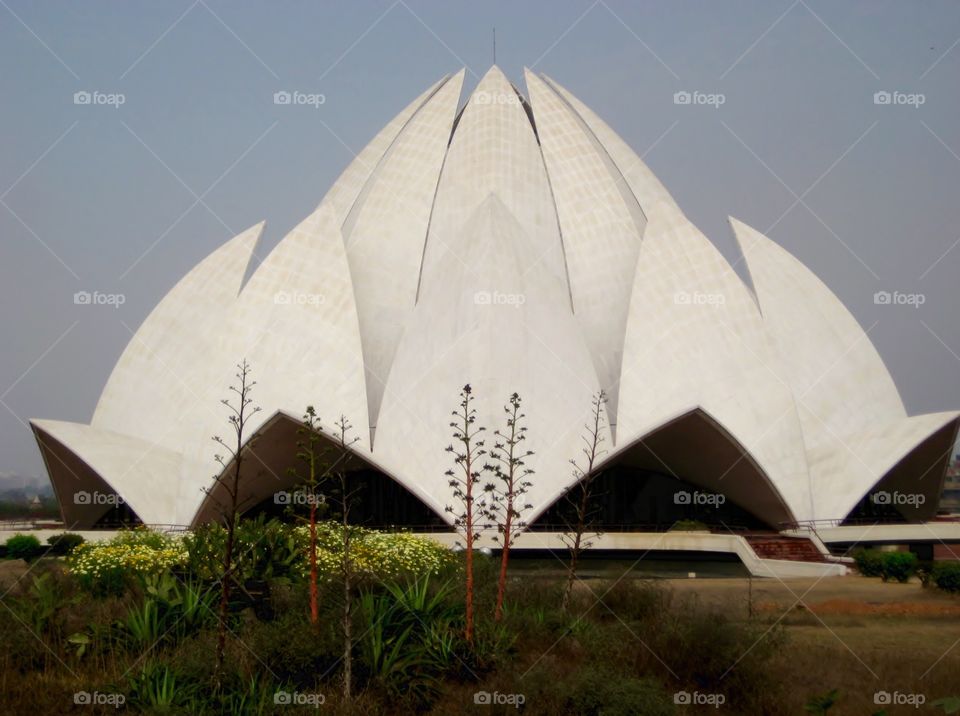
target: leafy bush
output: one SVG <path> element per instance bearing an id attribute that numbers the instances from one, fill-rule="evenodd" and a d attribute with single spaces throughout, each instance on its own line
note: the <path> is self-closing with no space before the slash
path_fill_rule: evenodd
<path id="1" fill-rule="evenodd" d="M 50 536 L 47 541 L 51 548 L 51 553 L 57 555 L 67 555 L 75 548 L 85 541 L 82 535 L 71 533 L 63 533 Z"/>
<path id="2" fill-rule="evenodd" d="M 180 538 L 142 528 L 122 532 L 108 542 L 84 543 L 75 547 L 68 557 L 68 567 L 84 587 L 96 593 L 122 593 L 132 578 L 161 573 L 186 562 L 187 554 Z"/>
<path id="3" fill-rule="evenodd" d="M 907 582 L 914 573 L 917 567 L 918 559 L 916 555 L 910 552 L 884 552 L 881 562 L 881 576 L 884 582 L 893 579 L 901 583 Z"/>
<path id="4" fill-rule="evenodd" d="M 945 591 L 953 593 L 960 592 L 960 562 L 952 561 L 950 562 L 935 562 L 932 572 L 932 580 L 937 587 Z"/>
<path id="5" fill-rule="evenodd" d="M 541 660 L 522 681 L 505 687 L 519 689 L 524 693 L 528 707 L 533 706 L 536 713 L 563 713 L 587 716 L 632 716 L 637 713 L 646 716 L 668 716 L 675 713 L 672 695 L 667 694 L 657 680 L 648 677 L 638 678 L 624 674 L 609 663 L 588 665 L 568 672 L 563 669 L 563 661 L 548 657 Z"/>
<path id="6" fill-rule="evenodd" d="M 458 671 L 468 653 L 461 636 L 460 609 L 448 605 L 446 599 L 451 588 L 449 583 L 434 589 L 428 576 L 408 585 L 389 585 L 384 592 L 365 591 L 359 601 L 363 629 L 360 647 L 361 662 L 373 685 L 394 696 L 405 694 L 422 705 L 428 703 L 435 694 L 438 678 L 446 673 Z"/>
<path id="7" fill-rule="evenodd" d="M 709 527 L 701 521 L 689 519 L 682 519 L 673 524 L 669 529 L 669 531 L 708 531 Z"/>
<path id="8" fill-rule="evenodd" d="M 884 553 L 878 550 L 872 549 L 858 549 L 852 555 L 858 570 L 862 576 L 871 577 L 881 576 L 883 572 L 882 563 Z"/>
<path id="9" fill-rule="evenodd" d="M 41 544 L 36 536 L 18 534 L 9 538 L 6 542 L 6 550 L 7 558 L 12 559 L 22 559 L 26 561 L 30 561 L 40 555 L 43 551 Z"/>
<path id="10" fill-rule="evenodd" d="M 385 533 L 358 527 L 351 527 L 351 558 L 354 570 L 361 575 L 385 581 L 436 573 L 453 560 L 453 553 L 435 541 L 407 533 Z M 318 569 L 322 575 L 333 576 L 339 571 L 342 559 L 343 527 L 335 522 L 322 522 L 317 525 L 317 553 Z M 309 529 L 306 525 L 294 529 L 305 558 L 301 567 L 304 576 L 309 571 Z"/>
<path id="11" fill-rule="evenodd" d="M 144 664 L 140 670 L 129 677 L 129 686 L 128 701 L 142 712 L 150 712 L 169 713 L 173 709 L 186 703 L 195 689 L 185 685 L 174 670 L 168 665 L 152 661 Z"/>
<path id="12" fill-rule="evenodd" d="M 635 714 L 643 714 L 647 716 L 667 716 L 674 713 L 673 700 L 658 682 L 649 678 L 622 677 L 601 667 L 590 666 L 578 672 L 571 686 L 568 702 L 573 712 L 587 716 L 631 716 Z"/>

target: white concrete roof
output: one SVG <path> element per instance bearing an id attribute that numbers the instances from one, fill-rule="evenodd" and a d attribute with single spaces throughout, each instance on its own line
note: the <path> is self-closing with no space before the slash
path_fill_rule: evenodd
<path id="1" fill-rule="evenodd" d="M 923 492 L 932 494 L 946 464 L 934 453 L 959 422 L 957 413 L 908 417 L 889 374 L 865 333 L 828 288 L 783 249 L 743 224 L 731 221 L 751 273 L 755 294 L 692 223 L 636 153 L 576 97 L 549 78 L 525 73 L 530 102 L 493 66 L 458 111 L 464 72 L 445 77 L 406 107 L 360 152 L 309 217 L 282 240 L 244 284 L 262 225 L 250 228 L 214 252 L 171 289 L 134 335 L 105 386 L 90 425 L 34 420 L 35 433 L 62 503 L 76 487 L 117 491 L 146 523 L 192 523 L 216 472 L 214 435 L 229 430 L 222 404 L 240 359 L 250 361 L 257 383 L 252 397 L 263 409 L 249 426 L 251 432 L 274 425 L 269 416 L 298 416 L 312 403 L 328 428 L 343 413 L 358 429 L 355 450 L 441 513 L 450 499 L 447 477 L 450 414 L 464 383 L 474 386 L 479 423 L 499 427 L 504 403 L 515 390 L 523 397 L 535 478 L 530 500 L 539 515 L 573 482 L 569 461 L 579 456 L 592 395 L 602 388 L 608 393 L 605 461 L 630 461 L 647 441 L 669 451 L 658 458 L 667 472 L 685 465 L 684 480 L 723 491 L 725 477 L 743 507 L 800 520 L 842 518 L 879 482 L 906 486 L 915 470 L 924 474 Z M 696 451 L 677 430 L 709 436 L 713 449 L 731 445 L 750 467 L 710 471 L 709 460 L 690 460 L 670 451 Z M 97 508 L 69 508 L 78 522 L 94 522 Z M 257 464 L 264 485 L 276 466 Z"/>

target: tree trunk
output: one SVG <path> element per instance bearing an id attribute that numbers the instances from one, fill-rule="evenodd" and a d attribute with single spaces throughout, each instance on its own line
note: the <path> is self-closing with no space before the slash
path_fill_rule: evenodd
<path id="1" fill-rule="evenodd" d="M 344 511 L 343 527 L 344 531 L 343 542 L 343 551 L 344 603 L 343 622 L 344 646 L 344 698 L 348 703 L 351 699 L 352 681 L 352 610 L 351 577 L 352 567 L 350 555 L 351 542 L 349 532 L 349 528 L 346 509 Z"/>
<path id="2" fill-rule="evenodd" d="M 316 506 L 314 502 L 311 501 L 310 514 L 310 619 L 312 624 L 317 625 L 319 621 L 318 600 L 318 583 L 316 538 Z"/>
<path id="3" fill-rule="evenodd" d="M 466 519 L 467 532 L 466 537 L 466 582 L 465 625 L 465 640 L 472 645 L 473 640 L 474 622 L 473 587 L 473 542 L 472 491 L 472 485 L 468 476 Z"/>
<path id="4" fill-rule="evenodd" d="M 498 583 L 497 599 L 495 611 L 495 621 L 500 622 L 502 618 L 509 554 L 511 543 L 512 516 L 513 506 L 512 500 L 508 500 L 507 513 L 504 525 L 504 530 L 503 545 Z"/>

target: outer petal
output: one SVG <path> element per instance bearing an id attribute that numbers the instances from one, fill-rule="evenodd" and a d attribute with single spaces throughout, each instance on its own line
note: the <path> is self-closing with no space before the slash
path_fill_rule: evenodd
<path id="1" fill-rule="evenodd" d="M 111 431 L 101 430 L 85 425 L 60 421 L 34 420 L 31 424 L 42 453 L 68 529 L 90 529 L 98 519 L 109 510 L 111 505 L 98 501 L 96 496 L 114 493 L 122 498 L 143 522 L 150 524 L 168 523 L 174 511 L 178 477 L 182 464 L 182 455 L 146 441 Z"/>
<path id="2" fill-rule="evenodd" d="M 368 181 L 343 225 L 343 233 L 355 288 L 367 375 L 367 394 L 370 423 L 364 425 L 376 425 L 384 386 L 404 324 L 414 306 L 427 231 L 441 167 L 446 151 L 460 93 L 463 76 L 463 71 L 442 86 L 415 114 L 391 146 Z"/>
<path id="3" fill-rule="evenodd" d="M 627 327 L 621 385 L 619 430 L 623 441 L 629 441 L 628 435 L 644 435 L 685 407 L 700 406 L 736 438 L 761 467 L 798 519 L 809 519 L 813 513 L 801 431 L 789 387 L 778 373 L 777 360 L 765 332 L 754 298 L 712 244 L 677 210 L 663 202 L 648 214 L 649 222 L 639 256 Z"/>
<path id="4" fill-rule="evenodd" d="M 224 379 L 214 358 L 219 355 L 223 326 L 233 308 L 252 254 L 263 228 L 262 223 L 247 230 L 217 249 L 193 269 L 163 298 L 134 335 L 114 369 L 97 405 L 91 424 L 95 427 L 146 439 L 179 451 L 196 440 L 197 412 L 209 408 L 201 399 L 212 380 L 220 384 Z"/>
<path id="5" fill-rule="evenodd" d="M 562 97 L 527 70 L 526 76 L 542 148 L 558 213 L 565 251 L 574 311 L 591 352 L 601 385 L 610 397 L 608 405 L 612 425 L 616 424 L 616 410 L 627 314 L 641 236 L 646 225 L 646 218 L 620 171 L 585 123 Z"/>

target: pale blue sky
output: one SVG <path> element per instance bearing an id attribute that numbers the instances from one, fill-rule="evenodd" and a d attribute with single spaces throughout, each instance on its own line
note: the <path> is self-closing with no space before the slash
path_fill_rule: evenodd
<path id="1" fill-rule="evenodd" d="M 497 62 L 520 87 L 524 64 L 547 73 L 588 104 L 642 154 L 686 212 L 733 262 L 738 257 L 725 220 L 728 213 L 765 232 L 805 262 L 839 295 L 866 329 L 890 368 L 911 413 L 960 408 L 960 324 L 956 319 L 960 265 L 960 4 L 953 2 L 532 2 L 357 2 L 342 3 L 112 2 L 57 3 L 2 0 L 0 4 L 0 331 L 0 473 L 43 476 L 42 462 L 24 422 L 34 416 L 87 422 L 116 358 L 147 313 L 184 273 L 233 234 L 266 219 L 265 252 L 314 207 L 351 158 L 393 115 L 440 76 L 466 65 L 468 91 L 492 63 L 491 28 L 497 26 Z M 274 106 L 273 93 L 281 89 L 326 95 L 320 109 Z M 82 290 L 124 294 L 121 308 L 75 306 L 72 295 Z M 674 105 L 675 91 L 722 93 L 727 101 L 719 108 Z M 920 307 L 874 305 L 878 290 L 924 294 Z M 73 104 L 77 91 L 124 94 L 121 107 Z M 877 91 L 923 94 L 922 106 L 874 104 Z"/>

